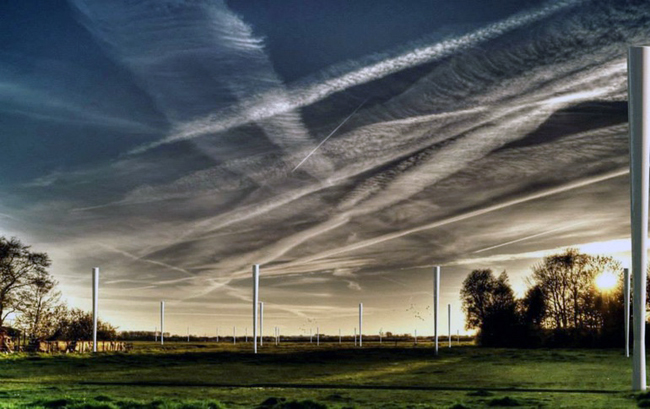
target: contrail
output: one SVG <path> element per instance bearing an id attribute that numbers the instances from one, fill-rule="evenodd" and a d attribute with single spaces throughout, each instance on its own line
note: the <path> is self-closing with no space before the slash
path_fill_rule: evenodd
<path id="1" fill-rule="evenodd" d="M 313 84 L 296 84 L 295 88 L 290 87 L 288 91 L 291 98 L 283 103 L 277 103 L 273 95 L 261 94 L 248 101 L 242 103 L 238 112 L 223 112 L 184 124 L 172 134 L 159 141 L 144 145 L 129 151 L 128 154 L 138 154 L 165 144 L 172 143 L 226 130 L 251 122 L 257 122 L 285 112 L 308 106 L 329 96 L 353 87 L 373 81 L 412 67 L 439 60 L 461 50 L 467 49 L 529 24 L 539 21 L 565 9 L 584 3 L 587 0 L 565 0 L 545 3 L 544 7 L 516 14 L 510 17 L 469 33 L 432 44 L 426 44 L 386 59 L 340 74 Z"/>
<path id="2" fill-rule="evenodd" d="M 492 246 L 478 250 L 473 252 L 473 254 L 479 253 L 494 249 L 527 240 L 555 232 L 568 229 L 585 223 L 586 222 L 579 222 L 575 223 L 565 226 L 563 226 L 532 235 Z"/>
<path id="3" fill-rule="evenodd" d="M 366 98 L 350 115 L 346 118 L 322 141 L 290 172 L 292 173 L 296 170 L 318 149 L 335 133 L 369 100 Z"/>
<path id="4" fill-rule="evenodd" d="M 524 203 L 572 190 L 629 174 L 629 169 L 622 169 L 557 187 L 548 189 L 540 192 L 487 207 L 444 219 L 417 227 L 397 232 L 385 234 L 380 236 L 327 251 L 290 262 L 285 265 L 288 266 L 320 260 L 375 245 L 419 232 L 444 226 L 479 216 L 499 210 Z"/>
<path id="5" fill-rule="evenodd" d="M 143 258 L 139 257 L 127 252 L 105 244 L 97 242 L 98 245 L 104 248 L 117 253 L 125 256 L 132 259 L 168 268 L 177 271 L 181 272 L 191 277 L 196 277 L 196 274 L 191 273 L 187 270 L 165 263 L 153 260 Z"/>

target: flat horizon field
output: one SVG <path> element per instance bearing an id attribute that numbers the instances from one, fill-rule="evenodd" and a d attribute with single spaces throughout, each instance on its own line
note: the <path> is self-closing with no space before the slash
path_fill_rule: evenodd
<path id="1" fill-rule="evenodd" d="M 0 357 L 0 403 L 2 407 L 59 408 L 360 408 L 457 408 L 509 407 L 534 408 L 618 408 L 650 406 L 650 396 L 631 393 L 631 362 L 620 349 L 515 349 L 481 348 L 466 344 L 450 348 L 442 347 L 437 358 L 430 342 L 407 346 L 368 344 L 361 348 L 339 343 L 266 345 L 254 356 L 250 343 L 168 343 L 163 347 L 153 342 L 135 342 L 133 350 L 127 353 L 75 354 L 59 355 L 31 354 L 4 355 Z"/>

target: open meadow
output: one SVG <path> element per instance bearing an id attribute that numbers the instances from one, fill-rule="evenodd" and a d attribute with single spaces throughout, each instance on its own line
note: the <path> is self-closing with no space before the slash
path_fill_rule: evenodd
<path id="1" fill-rule="evenodd" d="M 357 349 L 352 344 L 296 344 L 265 345 L 257 356 L 251 353 L 251 344 L 209 343 L 169 343 L 162 348 L 156 343 L 138 342 L 129 353 L 48 355 L 24 354 L 5 355 L 0 358 L 0 395 L 2 407 L 133 408 L 470 408 L 497 407 L 546 408 L 607 408 L 650 407 L 650 399 L 630 392 L 631 364 L 621 350 L 533 350 L 480 348 L 468 345 L 441 348 L 439 356 L 435 357 L 430 343 L 417 345 L 369 344 Z"/>

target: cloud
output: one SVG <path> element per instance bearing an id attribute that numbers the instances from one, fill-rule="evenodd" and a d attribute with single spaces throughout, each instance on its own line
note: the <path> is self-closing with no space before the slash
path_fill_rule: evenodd
<path id="1" fill-rule="evenodd" d="M 74 4 L 84 26 L 156 106 L 161 118 L 138 121 L 138 111 L 124 118 L 127 122 L 165 124 L 157 132 L 157 148 L 73 166 L 53 166 L 49 172 L 3 194 L 2 214 L 21 221 L 11 228 L 48 251 L 56 261 L 53 269 L 67 293 L 81 304 L 87 300 L 87 273 L 91 266 L 101 266 L 108 301 L 137 296 L 142 305 L 154 305 L 163 296 L 184 315 L 201 306 L 220 314 L 230 305 L 234 318 L 250 307 L 250 263 L 262 264 L 267 307 L 285 318 L 278 325 L 293 325 L 287 316 L 324 320 L 337 314 L 355 316 L 342 305 L 357 305 L 360 289 L 370 304 L 390 298 L 386 308 L 397 306 L 396 290 L 412 292 L 416 304 L 428 294 L 422 268 L 441 263 L 450 271 L 449 288 L 458 288 L 463 273 L 473 263 L 491 264 L 494 268 L 524 262 L 565 245 L 621 239 L 628 228 L 626 182 L 628 163 L 626 117 L 625 45 L 646 35 L 639 22 L 650 15 L 649 7 L 564 2 L 522 13 L 463 36 L 437 43 L 403 47 L 399 53 L 367 56 L 323 71 L 292 84 L 284 84 L 273 69 L 273 57 L 256 31 L 222 2 L 98 2 L 77 0 Z M 105 135 L 124 137 L 131 132 L 115 126 L 116 111 L 99 109 L 95 124 L 112 130 Z M 290 172 L 367 97 L 368 101 L 295 172 Z M 58 93 L 42 111 L 53 118 L 63 112 L 57 103 L 80 102 Z M 15 95 L 31 88 L 21 81 Z M 24 109 L 20 102 L 9 108 Z"/>
<path id="2" fill-rule="evenodd" d="M 273 94 L 262 95 L 242 105 L 237 115 L 219 114 L 188 124 L 181 131 L 145 148 L 149 149 L 163 144 L 217 132 L 278 115 L 290 110 L 310 105 L 335 93 L 382 78 L 388 75 L 419 65 L 443 58 L 536 21 L 546 18 L 560 11 L 580 4 L 583 1 L 561 1 L 552 3 L 534 11 L 527 11 L 468 34 L 438 43 L 419 46 L 395 56 L 365 66 L 361 63 L 351 71 L 343 73 L 330 73 L 328 78 L 320 78 L 314 83 L 291 90 L 289 99 L 276 101 Z"/>

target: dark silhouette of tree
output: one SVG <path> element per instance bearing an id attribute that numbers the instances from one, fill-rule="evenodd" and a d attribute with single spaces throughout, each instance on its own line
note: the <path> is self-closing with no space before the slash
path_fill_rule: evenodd
<path id="1" fill-rule="evenodd" d="M 528 289 L 524 297 L 521 302 L 522 308 L 521 308 L 524 321 L 540 329 L 546 315 L 546 306 L 544 293 L 538 284 Z"/>
<path id="2" fill-rule="evenodd" d="M 484 321 L 492 301 L 492 294 L 496 283 L 491 269 L 481 269 L 472 271 L 464 281 L 461 290 L 461 294 L 462 308 L 466 315 L 466 329 L 478 329 Z"/>
<path id="3" fill-rule="evenodd" d="M 621 274 L 620 264 L 610 257 L 594 256 L 579 253 L 576 249 L 568 249 L 560 254 L 545 257 L 543 261 L 533 267 L 533 282 L 543 292 L 545 301 L 545 318 L 544 325 L 549 328 L 566 330 L 571 329 L 579 330 L 596 329 L 602 327 L 602 317 L 595 308 L 598 291 L 595 287 L 594 281 L 596 276 L 606 271 Z"/>
<path id="4" fill-rule="evenodd" d="M 2 327 L 8 315 L 19 310 L 20 306 L 24 305 L 26 298 L 31 297 L 31 292 L 26 290 L 31 286 L 40 281 L 46 282 L 50 277 L 46 269 L 52 263 L 46 253 L 38 253 L 30 251 L 30 247 L 23 244 L 16 238 L 7 239 L 4 237 L 0 237 L 0 327 Z"/>
<path id="5" fill-rule="evenodd" d="M 92 340 L 93 330 L 93 320 L 92 313 L 78 309 L 66 310 L 60 316 L 51 339 L 72 340 Z M 117 338 L 117 328 L 108 323 L 98 319 L 97 332 L 99 340 L 112 340 Z"/>
<path id="6" fill-rule="evenodd" d="M 506 272 L 503 272 L 495 278 L 491 270 L 474 270 L 468 276 L 463 283 L 461 291 L 462 305 L 467 317 L 467 329 L 478 329 L 477 340 L 482 346 L 516 346 L 520 337 L 520 321 L 517 311 L 517 303 Z"/>

